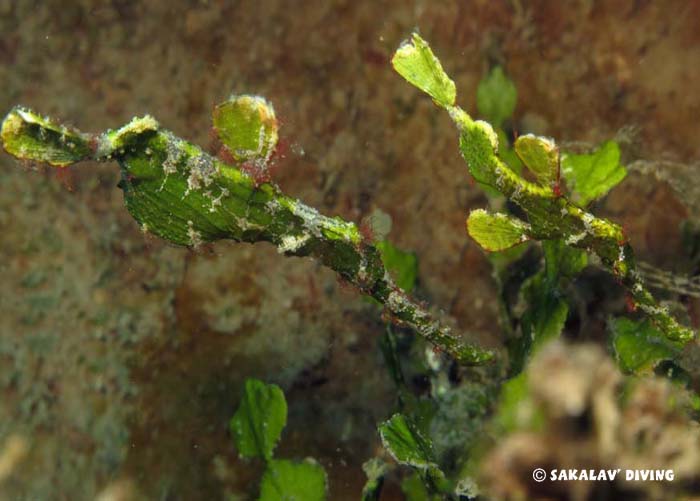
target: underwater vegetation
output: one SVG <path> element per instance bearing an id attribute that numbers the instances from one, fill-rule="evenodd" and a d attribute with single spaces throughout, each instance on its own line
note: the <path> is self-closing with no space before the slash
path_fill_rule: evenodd
<path id="1" fill-rule="evenodd" d="M 223 239 L 249 243 L 270 242 L 285 256 L 312 257 L 381 306 L 389 323 L 381 350 L 398 391 L 398 412 L 377 427 L 384 447 L 393 460 L 370 458 L 364 467 L 368 477 L 362 499 L 379 499 L 384 479 L 398 463 L 414 472 L 401 483 L 409 499 L 456 499 L 476 496 L 485 489 L 502 498 L 527 499 L 529 486 L 521 479 L 530 475 L 527 464 L 505 484 L 488 475 L 516 457 L 526 464 L 513 443 L 522 439 L 530 449 L 539 447 L 544 429 L 568 431 L 558 419 L 578 416 L 590 411 L 596 417 L 594 427 L 607 451 L 585 461 L 615 464 L 627 451 L 624 444 L 611 445 L 626 412 L 648 393 L 656 391 L 673 402 L 659 420 L 676 420 L 690 438 L 667 455 L 678 458 L 679 490 L 692 481 L 699 460 L 687 450 L 700 440 L 691 418 L 698 408 L 698 397 L 693 393 L 695 368 L 686 351 L 691 349 L 697 336 L 651 294 L 638 267 L 628 238 L 620 225 L 589 212 L 589 205 L 609 192 L 626 177 L 618 145 L 611 140 L 585 155 L 563 152 L 551 138 L 528 134 L 510 139 L 501 127 L 515 107 L 516 89 L 498 66 L 477 88 L 480 121 L 456 105 L 456 86 L 426 42 L 416 34 L 393 54 L 393 69 L 448 113 L 457 130 L 460 150 L 472 178 L 485 190 L 500 210 L 473 209 L 466 221 L 467 233 L 492 256 L 496 274 L 518 264 L 529 244 L 540 241 L 544 265 L 520 286 L 526 305 L 518 320 L 522 332 L 510 337 L 503 353 L 487 350 L 457 334 L 429 308 L 410 296 L 416 262 L 386 241 L 376 241 L 353 222 L 320 214 L 316 209 L 284 194 L 269 175 L 268 166 L 278 144 L 278 123 L 272 105 L 262 97 L 235 94 L 214 109 L 212 123 L 221 147 L 216 157 L 167 131 L 151 116 L 140 117 L 115 130 L 90 135 L 23 107 L 16 107 L 3 119 L 1 135 L 4 150 L 21 160 L 47 163 L 59 169 L 87 160 L 119 163 L 126 208 L 142 229 L 171 243 L 196 248 Z M 248 379 L 240 405 L 231 422 L 231 432 L 240 457 L 262 459 L 266 465 L 258 499 L 326 499 L 328 489 L 325 471 L 313 461 L 296 462 L 274 458 L 273 451 L 286 423 L 286 401 L 279 387 Z M 606 378 L 606 406 L 592 395 L 599 380 L 578 377 L 595 366 L 617 375 L 618 368 L 605 365 L 601 353 L 551 342 L 560 336 L 570 310 L 564 288 L 593 260 L 601 264 L 627 292 L 629 309 L 638 317 L 610 319 L 611 348 L 622 372 L 636 375 L 663 374 L 669 381 L 630 383 L 621 376 Z M 407 385 L 395 327 L 406 327 L 433 344 L 434 393 L 430 399 L 413 395 Z M 540 382 L 551 367 L 557 367 L 573 381 L 569 395 L 549 395 Z M 451 386 L 445 379 L 449 370 L 461 371 L 461 385 Z M 503 304 L 506 325 L 518 314 Z M 501 434 L 508 439 L 496 445 L 483 437 Z M 645 442 L 630 464 L 655 444 Z M 627 395 L 628 400 L 619 405 L 619 395 Z M 635 436 L 627 436 L 627 445 L 635 443 Z"/>
<path id="2" fill-rule="evenodd" d="M 267 466 L 262 478 L 260 490 L 260 501 L 292 499 L 320 501 L 326 498 L 326 476 L 322 467 L 311 459 L 298 462 L 274 458 L 274 450 L 287 421 L 287 407 L 284 394 L 278 386 L 264 383 L 255 379 L 248 379 L 246 383 L 240 406 L 230 422 L 230 426 L 233 438 L 240 455 L 245 458 L 261 458 L 266 461 Z"/>

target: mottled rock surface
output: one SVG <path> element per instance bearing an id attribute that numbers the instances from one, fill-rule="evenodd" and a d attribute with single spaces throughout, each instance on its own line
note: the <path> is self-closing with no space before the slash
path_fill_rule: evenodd
<path id="1" fill-rule="evenodd" d="M 64 119 L 87 131 L 122 125 L 133 116 L 150 113 L 174 133 L 205 146 L 210 144 L 210 109 L 233 92 L 256 92 L 272 100 L 282 123 L 281 140 L 288 146 L 273 175 L 284 190 L 325 212 L 358 221 L 378 207 L 393 217 L 393 243 L 418 253 L 420 266 L 418 296 L 443 309 L 473 339 L 492 347 L 500 346 L 495 289 L 485 257 L 463 230 L 467 209 L 486 205 L 484 195 L 468 182 L 449 120 L 391 70 L 389 55 L 418 26 L 457 83 L 459 104 L 473 111 L 476 85 L 490 63 L 501 61 L 520 92 L 513 128 L 591 144 L 616 136 L 621 127 L 637 128 L 625 149 L 628 159 L 666 159 L 692 166 L 700 157 L 700 92 L 700 33 L 696 29 L 698 2 L 442 2 L 306 1 L 298 9 L 283 1 L 0 1 L 0 113 L 19 103 Z M 396 397 L 375 343 L 384 330 L 376 308 L 338 286 L 332 273 L 307 260 L 281 258 L 271 246 L 220 244 L 195 252 L 169 246 L 142 234 L 123 207 L 116 166 L 89 164 L 62 173 L 24 168 L 3 152 L 0 167 L 0 452 L 12 454 L 14 470 L 0 479 L 0 495 L 7 499 L 126 499 L 211 499 L 230 494 L 253 498 L 261 465 L 240 463 L 226 431 L 245 377 L 255 376 L 284 386 L 291 416 L 279 454 L 317 457 L 330 473 L 331 500 L 356 499 L 363 483 L 362 463 L 380 446 L 374 423 L 389 415 Z M 607 210 L 626 224 L 640 255 L 660 266 L 671 264 L 681 245 L 677 227 L 689 214 L 667 184 L 637 173 L 609 198 Z"/>

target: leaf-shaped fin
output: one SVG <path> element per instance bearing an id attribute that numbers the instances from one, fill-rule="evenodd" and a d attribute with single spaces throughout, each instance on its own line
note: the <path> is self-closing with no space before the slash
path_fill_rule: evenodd
<path id="1" fill-rule="evenodd" d="M 620 163 L 620 149 L 615 141 L 607 141 L 591 154 L 576 155 L 572 154 L 562 154 L 562 174 L 566 179 L 568 185 L 574 187 L 576 201 L 584 206 L 596 199 L 601 197 L 625 178 L 627 171 Z"/>
<path id="2" fill-rule="evenodd" d="M 230 423 L 230 428 L 237 448 L 241 457 L 261 457 L 269 461 L 287 420 L 287 404 L 282 390 L 274 384 L 267 384 L 255 379 L 248 379 L 245 384 L 245 391 L 240 405 Z"/>
<path id="3" fill-rule="evenodd" d="M 456 96 L 455 84 L 444 71 L 440 62 L 434 54 L 426 41 L 421 38 L 418 34 L 414 33 L 411 40 L 404 43 L 395 53 L 392 60 L 392 64 L 395 70 L 410 83 L 432 97 L 435 102 L 443 107 L 449 107 L 454 105 Z"/>
<path id="4" fill-rule="evenodd" d="M 221 141 L 235 160 L 241 162 L 252 160 L 260 160 L 267 161 L 274 150 L 278 140 L 278 125 L 272 105 L 263 98 L 258 96 L 242 95 L 238 96 L 232 96 L 226 101 L 216 106 L 213 112 L 213 125 Z"/>
<path id="5" fill-rule="evenodd" d="M 477 90 L 477 108 L 481 117 L 487 120 L 495 127 L 501 127 L 504 121 L 512 115 L 515 109 L 517 101 L 517 91 L 515 85 L 505 74 L 503 70 L 500 66 L 495 66 L 487 76 L 480 81 Z"/>
<path id="6" fill-rule="evenodd" d="M 467 221 L 467 229 L 470 236 L 484 249 L 488 251 L 501 251 L 528 240 L 529 225 L 515 218 L 505 214 L 498 213 L 492 214 L 482 209 L 478 209 L 471 212 Z"/>
<path id="7" fill-rule="evenodd" d="M 559 175 L 559 150 L 553 140 L 544 137 L 528 134 L 518 137 L 514 144 L 515 151 L 525 165 L 536 177 L 539 183 L 544 186 L 552 186 L 558 181 Z"/>
<path id="8" fill-rule="evenodd" d="M 14 109 L 5 117 L 0 134 L 4 148 L 10 154 L 18 158 L 45 162 L 58 167 L 64 167 L 89 157 L 92 153 L 90 145 L 90 136 L 68 128 L 29 110 L 19 107 Z"/>

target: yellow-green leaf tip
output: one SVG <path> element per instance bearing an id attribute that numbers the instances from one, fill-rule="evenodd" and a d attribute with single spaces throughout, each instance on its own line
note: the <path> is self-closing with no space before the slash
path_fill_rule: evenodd
<path id="1" fill-rule="evenodd" d="M 559 150 L 555 143 L 552 139 L 528 134 L 518 137 L 514 144 L 515 151 L 526 167 L 534 174 L 541 185 L 551 187 L 556 183 L 559 177 Z"/>
<path id="2" fill-rule="evenodd" d="M 501 251 L 528 240 L 528 235 L 530 228 L 527 224 L 513 217 L 499 213 L 492 214 L 482 209 L 478 209 L 471 212 L 467 221 L 467 229 L 469 234 L 484 250 L 491 251 Z"/>
<path id="3" fill-rule="evenodd" d="M 274 151 L 278 140 L 278 125 L 272 105 L 262 97 L 247 95 L 232 96 L 226 101 L 216 106 L 213 112 L 213 125 L 221 141 L 236 162 L 243 162 L 253 160 L 259 160 L 266 162 Z"/>
<path id="4" fill-rule="evenodd" d="M 0 135 L 4 149 L 10 154 L 20 159 L 43 162 L 58 167 L 64 167 L 84 159 L 90 155 L 89 136 L 68 128 L 25 108 L 16 107 L 3 119 Z"/>
<path id="5" fill-rule="evenodd" d="M 443 107 L 450 107 L 454 105 L 456 97 L 456 88 L 454 83 L 444 71 L 440 62 L 434 54 L 426 41 L 421 38 L 418 34 L 414 33 L 411 40 L 402 44 L 393 56 L 392 65 L 397 72 L 410 83 L 432 97 L 437 104 Z"/>
<path id="6" fill-rule="evenodd" d="M 627 171 L 620 163 L 621 153 L 618 144 L 614 141 L 607 141 L 591 154 L 563 154 L 562 159 L 562 174 L 570 187 L 573 186 L 574 200 L 582 206 L 588 205 L 592 201 L 602 197 L 625 178 Z"/>

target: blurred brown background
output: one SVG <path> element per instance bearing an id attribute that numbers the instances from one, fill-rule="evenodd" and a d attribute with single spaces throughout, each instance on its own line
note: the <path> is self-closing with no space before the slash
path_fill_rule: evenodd
<path id="1" fill-rule="evenodd" d="M 419 297 L 441 307 L 468 335 L 486 345 L 501 346 L 495 291 L 487 260 L 463 230 L 467 210 L 487 204 L 478 188 L 469 185 L 449 119 L 390 69 L 392 51 L 416 28 L 428 40 L 457 84 L 459 104 L 474 111 L 476 85 L 491 65 L 501 63 L 517 86 L 519 97 L 513 128 L 592 145 L 615 136 L 622 139 L 626 160 L 672 161 L 685 178 L 678 185 L 691 191 L 700 154 L 700 1 L 309 1 L 186 1 L 0 0 L 0 111 L 20 103 L 92 132 L 121 125 L 135 115 L 152 114 L 168 129 L 205 147 L 210 143 L 210 109 L 231 93 L 253 92 L 271 99 L 282 122 L 281 138 L 289 146 L 274 175 L 284 190 L 325 212 L 358 221 L 377 207 L 393 216 L 392 242 L 419 255 Z M 0 168 L 0 458 L 14 457 L 8 471 L 0 470 L 0 496 L 4 499 L 217 499 L 237 495 L 243 500 L 255 495 L 261 465 L 240 463 L 227 431 L 245 377 L 255 376 L 285 388 L 291 415 L 277 454 L 284 457 L 315 456 L 329 471 L 331 500 L 357 499 L 364 480 L 361 464 L 381 447 L 375 425 L 393 410 L 395 393 L 375 343 L 384 330 L 375 308 L 338 286 L 332 273 L 307 260 L 281 258 L 272 246 L 222 243 L 195 253 L 144 236 L 123 207 L 116 165 L 86 164 L 58 175 L 54 170 L 25 168 L 2 152 Z M 654 176 L 632 173 L 600 209 L 625 223 L 641 257 L 670 269 L 680 248 L 679 223 L 695 214 L 692 191 L 679 192 Z M 390 486 L 385 499 L 398 495 Z"/>

